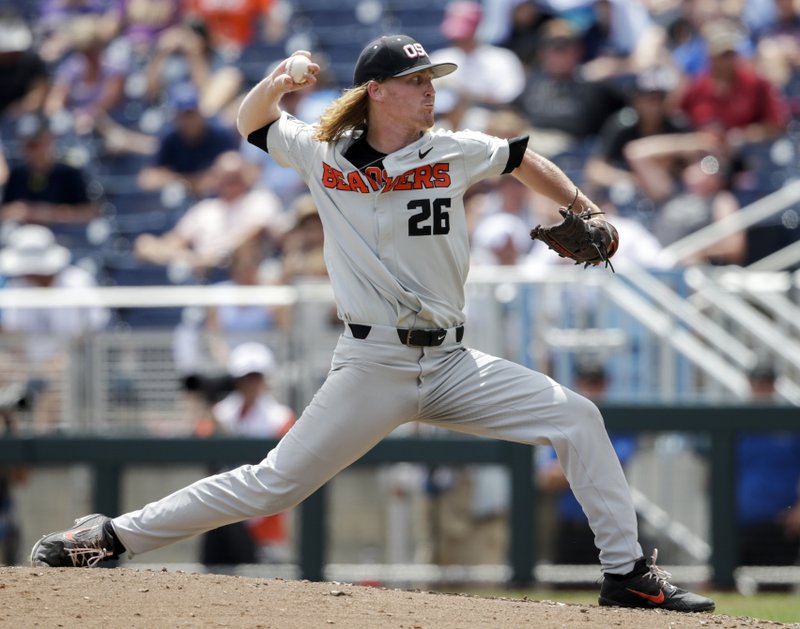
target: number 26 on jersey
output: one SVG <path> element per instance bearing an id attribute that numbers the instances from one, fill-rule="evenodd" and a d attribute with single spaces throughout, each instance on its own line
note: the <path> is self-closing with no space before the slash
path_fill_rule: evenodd
<path id="1" fill-rule="evenodd" d="M 450 230 L 450 217 L 447 211 L 450 207 L 451 202 L 449 198 L 437 198 L 432 200 L 427 198 L 410 201 L 407 205 L 407 209 L 414 212 L 408 219 L 408 236 L 423 236 L 448 234 Z"/>

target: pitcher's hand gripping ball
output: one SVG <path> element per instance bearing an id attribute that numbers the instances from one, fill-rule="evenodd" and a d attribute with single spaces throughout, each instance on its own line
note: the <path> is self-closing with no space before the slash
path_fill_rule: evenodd
<path id="1" fill-rule="evenodd" d="M 610 259 L 618 249 L 619 237 L 616 228 L 607 221 L 598 217 L 602 212 L 586 209 L 578 213 L 572 211 L 578 193 L 576 189 L 575 199 L 565 208 L 560 208 L 559 212 L 564 219 L 562 223 L 547 228 L 538 225 L 530 231 L 531 238 L 540 240 L 560 256 L 574 260 L 576 264 L 582 264 L 586 267 L 603 263 L 614 271 Z"/>
<path id="2" fill-rule="evenodd" d="M 304 55 L 300 54 L 295 54 L 289 58 L 286 64 L 286 72 L 296 84 L 301 84 L 305 82 L 305 75 L 308 70 L 310 59 Z"/>

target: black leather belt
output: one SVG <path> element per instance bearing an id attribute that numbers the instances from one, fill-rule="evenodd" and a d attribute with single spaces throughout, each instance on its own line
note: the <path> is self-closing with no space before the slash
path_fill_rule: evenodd
<path id="1" fill-rule="evenodd" d="M 412 346 L 438 346 L 442 344 L 447 336 L 447 329 L 406 329 L 396 328 L 398 338 L 402 344 Z M 371 330 L 371 326 L 367 325 L 349 323 L 348 325 L 355 339 L 367 339 Z M 464 332 L 464 325 L 456 327 L 456 341 L 461 342 Z"/>

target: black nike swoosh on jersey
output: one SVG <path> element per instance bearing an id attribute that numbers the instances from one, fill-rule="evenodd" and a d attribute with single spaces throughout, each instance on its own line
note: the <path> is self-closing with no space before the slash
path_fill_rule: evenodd
<path id="1" fill-rule="evenodd" d="M 429 147 L 426 151 L 423 152 L 421 148 L 418 153 L 419 157 L 419 159 L 424 159 L 427 155 L 429 153 L 432 151 L 433 147 Z"/>

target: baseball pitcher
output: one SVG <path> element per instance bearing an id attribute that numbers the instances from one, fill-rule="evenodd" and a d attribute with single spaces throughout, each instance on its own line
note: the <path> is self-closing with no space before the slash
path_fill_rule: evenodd
<path id="1" fill-rule="evenodd" d="M 139 554 L 242 519 L 276 513 L 296 505 L 403 423 L 416 420 L 463 433 L 530 444 L 552 444 L 594 533 L 603 575 L 599 604 L 691 611 L 713 611 L 714 601 L 671 585 L 668 574 L 644 558 L 637 536 L 637 522 L 627 483 L 596 405 L 543 374 L 464 346 L 464 287 L 469 265 L 469 241 L 462 196 L 471 185 L 487 177 L 510 175 L 564 207 L 561 229 L 535 228 L 531 235 L 548 243 L 557 253 L 588 264 L 607 263 L 618 243 L 614 229 L 596 216 L 596 207 L 556 166 L 529 148 L 527 136 L 506 140 L 476 132 L 434 130 L 435 79 L 456 71 L 455 63 L 431 63 L 423 44 L 405 35 L 383 36 L 364 47 L 355 66 L 353 86 L 329 106 L 317 124 L 306 124 L 279 109 L 283 94 L 313 85 L 319 68 L 303 50 L 282 62 L 247 94 L 239 110 L 238 127 L 243 137 L 301 175 L 315 200 L 325 231 L 325 257 L 343 327 L 327 379 L 293 427 L 263 461 L 199 481 L 141 509 L 113 518 L 95 514 L 79 518 L 72 528 L 44 536 L 32 549 L 33 565 L 88 566 L 123 553 Z"/>

